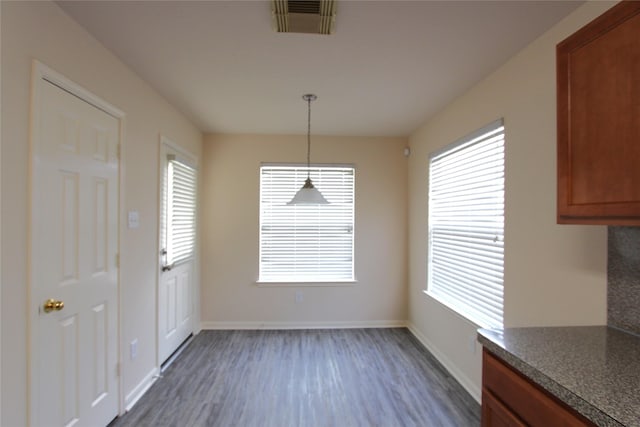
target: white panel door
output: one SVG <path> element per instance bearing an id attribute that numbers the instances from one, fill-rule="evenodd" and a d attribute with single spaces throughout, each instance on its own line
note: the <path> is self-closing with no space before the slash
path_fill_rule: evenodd
<path id="1" fill-rule="evenodd" d="M 32 316 L 31 393 L 31 424 L 41 426 L 104 426 L 118 414 L 117 334 L 118 234 L 118 168 L 119 120 L 44 79 L 38 79 L 34 104 L 31 230 L 31 307 L 36 313 Z"/>
<path id="2" fill-rule="evenodd" d="M 197 173 L 194 158 L 163 138 L 161 143 L 160 170 L 161 201 L 160 212 L 160 273 L 158 291 L 158 357 L 160 364 L 164 363 L 180 345 L 192 334 L 194 318 L 193 299 L 194 267 L 196 251 L 196 201 L 197 197 L 196 182 Z"/>

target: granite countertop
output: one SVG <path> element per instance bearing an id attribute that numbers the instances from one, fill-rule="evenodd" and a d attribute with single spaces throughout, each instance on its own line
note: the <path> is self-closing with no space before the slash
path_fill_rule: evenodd
<path id="1" fill-rule="evenodd" d="M 510 364 L 534 382 L 554 395 L 598 426 L 640 426 L 640 337 L 635 335 L 605 326 L 590 326 L 586 327 L 555 327 L 509 328 L 502 330 L 479 329 L 478 341 L 487 349 Z"/>

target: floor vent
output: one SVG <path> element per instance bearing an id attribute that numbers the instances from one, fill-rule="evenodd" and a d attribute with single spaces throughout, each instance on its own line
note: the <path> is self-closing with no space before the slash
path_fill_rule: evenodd
<path id="1" fill-rule="evenodd" d="M 334 29 L 337 5 L 337 0 L 272 0 L 272 18 L 274 29 L 278 32 L 322 34 L 328 35 L 333 33 Z"/>

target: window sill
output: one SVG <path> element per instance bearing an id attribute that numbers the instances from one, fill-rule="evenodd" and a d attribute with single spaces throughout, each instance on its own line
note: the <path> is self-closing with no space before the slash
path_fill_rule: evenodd
<path id="1" fill-rule="evenodd" d="M 269 281 L 255 281 L 257 287 L 349 287 L 354 286 L 358 283 L 356 279 L 351 281 L 341 281 L 319 282 L 301 282 Z"/>
<path id="2" fill-rule="evenodd" d="M 474 328 L 491 328 L 485 325 L 482 325 L 468 317 L 464 314 L 459 311 L 452 305 L 445 300 L 435 295 L 427 290 L 423 290 L 423 293 L 431 299 L 438 303 L 457 317 L 464 321 L 470 325 Z"/>

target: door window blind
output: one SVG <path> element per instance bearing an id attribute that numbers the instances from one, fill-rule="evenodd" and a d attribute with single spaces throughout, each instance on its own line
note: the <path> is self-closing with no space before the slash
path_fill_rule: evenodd
<path id="1" fill-rule="evenodd" d="M 499 120 L 456 143 L 430 156 L 429 180 L 429 294 L 482 327 L 502 328 L 503 322 L 504 219 L 504 123 Z"/>
<path id="2" fill-rule="evenodd" d="M 287 205 L 305 181 L 308 170 L 306 166 L 286 165 L 263 165 L 260 170 L 260 229 L 259 282 L 334 282 L 354 280 L 353 244 L 354 240 L 354 168 L 350 166 L 311 166 L 310 176 L 314 184 L 329 202 L 329 205 Z"/>
<path id="3" fill-rule="evenodd" d="M 196 197 L 196 180 L 197 174 L 195 169 L 182 161 L 174 155 L 168 155 L 167 169 L 167 191 L 166 234 L 167 264 L 176 264 L 191 259 L 194 253 L 195 247 Z"/>

